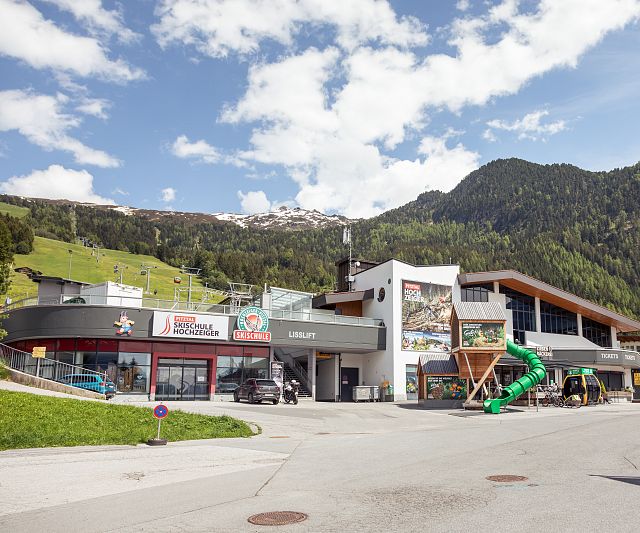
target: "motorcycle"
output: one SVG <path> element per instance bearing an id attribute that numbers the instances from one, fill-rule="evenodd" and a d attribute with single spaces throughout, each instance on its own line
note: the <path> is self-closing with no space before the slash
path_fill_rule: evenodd
<path id="1" fill-rule="evenodd" d="M 298 396 L 299 384 L 294 379 L 290 382 L 286 383 L 285 388 L 284 386 L 283 396 L 285 403 L 293 403 L 294 405 L 298 403 Z"/>

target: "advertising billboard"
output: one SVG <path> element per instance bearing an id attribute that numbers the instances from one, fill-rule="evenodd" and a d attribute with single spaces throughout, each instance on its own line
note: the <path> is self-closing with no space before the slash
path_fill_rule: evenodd
<path id="1" fill-rule="evenodd" d="M 477 323 L 463 322 L 461 326 L 462 328 L 461 346 L 464 348 L 477 348 L 506 349 L 505 331 L 503 323 Z"/>
<path id="2" fill-rule="evenodd" d="M 456 377 L 446 376 L 427 376 L 427 399 L 442 400 L 463 400 L 467 398 L 467 383 L 465 379 L 460 379 Z"/>
<path id="3" fill-rule="evenodd" d="M 160 337 L 185 338 L 193 338 L 205 340 L 228 340 L 228 329 L 229 319 L 225 316 L 221 316 L 194 314 L 181 312 L 174 312 L 154 311 L 153 318 L 153 337 Z"/>
<path id="4" fill-rule="evenodd" d="M 412 281 L 402 280 L 402 351 L 436 351 L 447 352 L 451 350 L 451 339 L 450 322 L 452 306 L 451 293 L 451 286 Z"/>

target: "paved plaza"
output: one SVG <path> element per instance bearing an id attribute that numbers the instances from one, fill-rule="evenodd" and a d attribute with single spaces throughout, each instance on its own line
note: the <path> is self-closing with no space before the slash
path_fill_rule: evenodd
<path id="1" fill-rule="evenodd" d="M 498 415 L 417 409 L 415 404 L 326 404 L 303 401 L 297 406 L 250 405 L 221 402 L 168 403 L 170 408 L 209 414 L 228 414 L 259 425 L 263 432 L 254 438 L 170 443 L 167 447 L 116 446 L 0 451 L 0 531 L 22 532 L 139 531 L 237 532 L 242 531 L 490 531 L 510 529 L 525 531 L 591 531 L 595 530 L 638 531 L 636 506 L 640 498 L 640 405 L 616 404 L 578 409 L 520 408 Z M 246 519 L 255 513 L 280 510 L 299 511 L 309 515 L 308 521 L 281 527 L 252 526 Z M 523 482 L 495 483 L 484 478 L 498 474 L 527 476 Z"/>

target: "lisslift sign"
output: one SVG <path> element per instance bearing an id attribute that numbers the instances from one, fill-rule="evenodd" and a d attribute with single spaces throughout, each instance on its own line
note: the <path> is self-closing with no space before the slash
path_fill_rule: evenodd
<path id="1" fill-rule="evenodd" d="M 206 340 L 221 340 L 226 341 L 228 338 L 228 318 L 224 316 L 207 315 L 175 312 L 171 312 L 155 311 L 153 317 L 153 337 L 160 337 L 185 338 L 192 338 Z"/>

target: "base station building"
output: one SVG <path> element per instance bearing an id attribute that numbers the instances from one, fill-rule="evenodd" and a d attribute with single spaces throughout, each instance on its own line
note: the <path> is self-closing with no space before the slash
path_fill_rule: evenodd
<path id="1" fill-rule="evenodd" d="M 9 304 L 3 326 L 9 333 L 3 342 L 28 353 L 36 346 L 47 348 L 45 357 L 108 373 L 120 394 L 143 396 L 153 400 L 230 400 L 234 389 L 245 379 L 270 377 L 272 361 L 285 363 L 285 376 L 298 379 L 309 396 L 318 401 L 351 401 L 355 386 L 379 387 L 385 401 L 423 400 L 426 406 L 436 407 L 449 394 L 462 399 L 476 379 L 472 369 L 451 354 L 450 313 L 455 302 L 498 302 L 506 315 L 506 337 L 538 351 L 548 370 L 546 383 L 560 382 L 571 368 L 592 367 L 609 391 L 615 391 L 622 399 L 640 399 L 640 354 L 633 349 L 621 349 L 618 334 L 640 331 L 640 322 L 513 270 L 461 274 L 458 265 L 415 266 L 393 259 L 380 263 L 357 261 L 349 273 L 349 260 L 338 261 L 338 291 L 319 295 L 271 287 L 248 306 L 163 301 L 144 296 L 141 289 L 112 283 L 96 285 L 43 276 L 33 278 L 39 285 L 39 296 Z M 490 386 L 510 384 L 528 370 L 520 361 L 503 356 L 495 369 Z"/>

